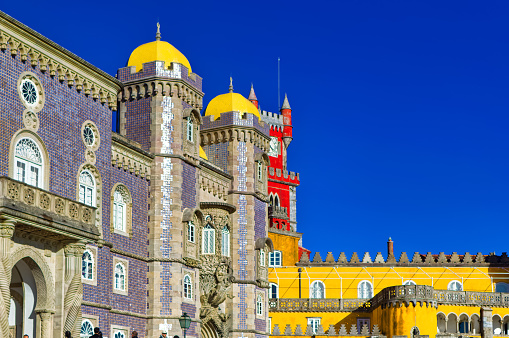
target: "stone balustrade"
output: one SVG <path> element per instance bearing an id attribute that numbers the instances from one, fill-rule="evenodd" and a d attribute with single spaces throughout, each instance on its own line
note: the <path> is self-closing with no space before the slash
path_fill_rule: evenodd
<path id="1" fill-rule="evenodd" d="M 287 209 L 286 207 L 274 206 L 269 206 L 268 208 L 269 218 L 271 218 L 284 219 L 284 220 L 288 219 L 288 214 Z"/>
<path id="2" fill-rule="evenodd" d="M 42 189 L 2 176 L 0 179 L 0 210 L 2 214 L 14 216 L 19 219 L 26 219 L 31 222 L 35 221 L 49 230 L 57 232 L 61 232 L 67 230 L 88 237 L 94 237 L 100 235 L 96 224 L 96 208 L 60 196 Z"/>
<path id="3" fill-rule="evenodd" d="M 433 306 L 441 304 L 481 306 L 500 307 L 509 307 L 509 293 L 478 292 L 464 291 L 434 290 L 434 287 L 423 285 L 404 285 L 385 288 L 371 299 L 339 299 L 335 298 L 317 299 L 297 299 L 291 298 L 269 299 L 269 310 L 273 312 L 349 312 L 354 311 L 369 312 L 380 306 L 384 307 L 401 303 L 427 303 Z"/>

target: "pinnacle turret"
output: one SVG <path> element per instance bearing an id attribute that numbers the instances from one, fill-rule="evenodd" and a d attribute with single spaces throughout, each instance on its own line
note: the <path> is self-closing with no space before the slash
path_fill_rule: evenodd
<path id="1" fill-rule="evenodd" d="M 259 108 L 258 101 L 258 100 L 255 93 L 254 89 L 253 84 L 251 84 L 251 88 L 250 93 L 248 99 L 248 100 L 254 104 L 256 108 Z"/>
<path id="2" fill-rule="evenodd" d="M 281 109 L 290 109 L 291 111 L 291 108 L 288 101 L 287 95 L 285 92 L 285 98 L 282 106 Z"/>

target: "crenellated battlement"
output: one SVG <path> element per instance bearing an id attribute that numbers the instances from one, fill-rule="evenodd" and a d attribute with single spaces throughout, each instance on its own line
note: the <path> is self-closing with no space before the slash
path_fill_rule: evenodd
<path id="1" fill-rule="evenodd" d="M 291 324 L 286 325 L 283 332 L 277 323 L 270 334 L 273 336 L 321 336 L 332 336 L 339 337 L 337 336 L 356 337 L 371 337 L 376 336 L 382 338 L 384 338 L 379 329 L 378 325 L 374 325 L 371 330 L 367 325 L 363 325 L 359 331 L 356 324 L 351 324 L 349 331 L 344 323 L 338 329 L 333 325 L 331 324 L 326 332 L 324 330 L 322 325 L 319 325 L 315 333 L 311 325 L 307 325 L 304 331 L 301 325 L 297 324 L 293 330 Z"/>
<path id="2" fill-rule="evenodd" d="M 430 252 L 426 254 L 414 253 L 410 260 L 406 252 L 401 253 L 398 260 L 394 255 L 389 255 L 386 260 L 381 252 L 377 252 L 373 260 L 369 252 L 365 252 L 361 259 L 355 251 L 349 260 L 345 253 L 341 252 L 337 261 L 331 251 L 327 253 L 325 260 L 323 260 L 319 252 L 315 252 L 312 261 L 307 254 L 302 254 L 300 261 L 296 264 L 299 266 L 320 266 L 324 265 L 345 266 L 385 265 L 390 266 L 492 266 L 503 265 L 505 266 L 509 264 L 509 258 L 505 252 L 500 256 L 492 254 L 484 255 L 480 252 L 475 255 L 471 255 L 468 251 L 464 255 L 460 255 L 456 252 L 446 256 L 443 251 L 437 255 Z"/>
<path id="3" fill-rule="evenodd" d="M 282 128 L 283 126 L 283 115 L 278 113 L 269 112 L 264 110 L 260 110 L 260 114 L 261 118 L 265 123 L 269 124 L 271 128 L 276 127 Z"/>

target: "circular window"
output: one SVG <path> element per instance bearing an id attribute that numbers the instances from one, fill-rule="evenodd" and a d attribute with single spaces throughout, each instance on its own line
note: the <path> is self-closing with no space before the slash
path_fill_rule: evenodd
<path id="1" fill-rule="evenodd" d="M 22 96 L 24 100 L 27 104 L 32 105 L 36 104 L 38 100 L 38 95 L 37 88 L 34 82 L 27 78 L 26 78 L 22 80 L 20 89 Z"/>
<path id="2" fill-rule="evenodd" d="M 85 143 L 88 146 L 93 146 L 95 142 L 96 136 L 95 138 L 95 134 L 92 128 L 88 125 L 84 127 L 83 134 L 83 135 Z"/>

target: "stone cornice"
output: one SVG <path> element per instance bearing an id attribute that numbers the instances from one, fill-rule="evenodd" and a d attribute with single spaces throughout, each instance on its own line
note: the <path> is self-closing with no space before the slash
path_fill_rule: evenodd
<path id="1" fill-rule="evenodd" d="M 85 95 L 92 95 L 92 99 L 99 99 L 102 104 L 108 104 L 110 109 L 116 110 L 117 106 L 117 95 L 122 87 L 122 83 L 113 77 L 30 28 L 6 14 L 0 11 L 0 50 L 10 49 L 11 55 L 15 56 L 19 54 L 23 62 L 27 61 L 29 56 L 32 67 L 38 67 L 43 72 L 49 71 L 50 76 L 56 76 L 58 72 L 59 81 L 67 81 L 68 86 L 75 86 L 77 91 L 84 91 Z"/>
<path id="2" fill-rule="evenodd" d="M 136 147 L 128 142 L 128 140 L 117 134 L 113 133 L 112 136 L 112 165 L 121 168 L 145 179 L 150 180 L 151 168 L 154 156 L 151 154 Z"/>
<path id="3" fill-rule="evenodd" d="M 268 181 L 271 182 L 287 185 L 292 186 L 298 187 L 300 185 L 298 184 L 297 184 L 289 182 L 277 180 L 269 178 L 268 177 Z"/>
<path id="4" fill-rule="evenodd" d="M 269 227 L 268 232 L 271 233 L 279 234 L 288 236 L 301 238 L 303 234 L 298 232 L 294 232 L 285 230 L 278 229 L 274 227 Z"/>
<path id="5" fill-rule="evenodd" d="M 200 204 L 200 208 L 203 209 L 208 209 L 212 208 L 219 209 L 223 209 L 227 211 L 227 212 L 231 214 L 235 212 L 236 211 L 236 207 L 233 205 L 227 203 L 217 202 L 201 202 Z"/>

